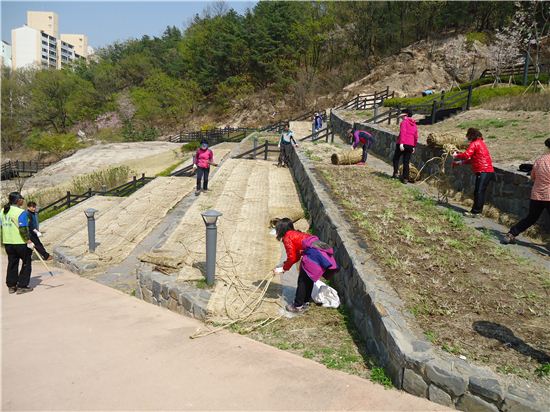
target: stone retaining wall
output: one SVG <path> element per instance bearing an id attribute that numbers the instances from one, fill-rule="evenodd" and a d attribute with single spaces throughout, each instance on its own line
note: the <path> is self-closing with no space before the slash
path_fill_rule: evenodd
<path id="1" fill-rule="evenodd" d="M 486 201 L 505 213 L 510 214 L 517 218 L 522 218 L 527 215 L 532 184 L 525 173 L 495 167 L 496 181 L 490 184 L 486 193 Z M 331 123 L 335 132 L 343 136 L 348 129 L 354 126 L 370 132 L 375 136 L 374 143 L 370 150 L 390 163 L 394 153 L 397 135 L 377 125 L 361 123 L 351 123 L 345 120 L 336 112 L 331 112 Z M 451 159 L 449 157 L 446 169 L 452 177 L 452 187 L 454 191 L 472 195 L 475 187 L 475 177 L 469 166 L 450 168 Z M 430 147 L 420 142 L 411 160 L 419 170 L 429 159 L 442 155 L 442 150 Z M 542 233 L 550 233 L 550 215 L 543 214 L 536 225 Z M 427 175 L 439 172 L 439 165 L 435 161 L 429 163 L 425 169 Z"/>
<path id="2" fill-rule="evenodd" d="M 211 296 L 211 291 L 207 289 L 198 289 L 195 285 L 183 282 L 179 282 L 173 277 L 152 270 L 151 265 L 142 263 L 136 268 L 137 280 L 136 297 L 156 305 L 184 315 L 193 317 L 201 320 L 205 320 L 208 314 L 207 310 L 208 302 Z"/>
<path id="3" fill-rule="evenodd" d="M 335 278 L 335 285 L 343 301 L 352 314 L 353 320 L 369 351 L 387 371 L 396 387 L 415 395 L 428 398 L 437 403 L 468 411 L 541 411 L 550 410 L 550 393 L 539 387 L 522 381 L 512 382 L 486 369 L 470 365 L 465 361 L 437 349 L 424 339 L 420 331 L 413 332 L 416 323 L 404 308 L 404 304 L 384 277 L 380 269 L 372 260 L 368 252 L 368 245 L 359 243 L 352 234 L 352 229 L 342 216 L 342 212 L 332 200 L 328 192 L 316 176 L 307 158 L 298 151 L 292 151 L 292 171 L 314 226 L 317 230 L 320 238 L 334 246 L 336 258 L 342 268 Z"/>

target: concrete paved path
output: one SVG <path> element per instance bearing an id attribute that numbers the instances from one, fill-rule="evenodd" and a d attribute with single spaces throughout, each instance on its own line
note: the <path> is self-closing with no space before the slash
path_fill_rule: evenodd
<path id="1" fill-rule="evenodd" d="M 444 410 L 440 406 L 395 390 L 386 390 L 381 386 L 325 367 L 313 362 L 235 334 L 225 333 L 194 340 L 188 338 L 201 323 L 149 304 L 110 288 L 59 269 L 52 278 L 35 262 L 32 283 L 36 288 L 34 292 L 23 295 L 8 295 L 6 286 L 2 284 L 2 410 L 303 410 Z M 2 258 L 2 276 L 5 276 L 5 254 Z"/>

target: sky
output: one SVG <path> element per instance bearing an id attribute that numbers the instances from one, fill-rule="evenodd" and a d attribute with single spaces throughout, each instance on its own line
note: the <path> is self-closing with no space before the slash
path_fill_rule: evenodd
<path id="1" fill-rule="evenodd" d="M 146 34 L 150 36 L 160 36 L 167 26 L 176 26 L 182 30 L 196 13 L 200 14 L 212 2 L 204 1 L 121 1 L 27 1 L 22 0 L 14 1 L 7 1 L 1 0 L 1 12 L 2 40 L 11 44 L 11 29 L 21 26 L 26 23 L 26 11 L 52 11 L 58 14 L 59 28 L 60 33 L 80 33 L 88 35 L 88 44 L 95 48 L 102 47 L 117 41 L 122 41 L 132 38 L 139 38 Z M 226 5 L 242 14 L 249 8 L 253 8 L 257 1 L 225 1 Z"/>

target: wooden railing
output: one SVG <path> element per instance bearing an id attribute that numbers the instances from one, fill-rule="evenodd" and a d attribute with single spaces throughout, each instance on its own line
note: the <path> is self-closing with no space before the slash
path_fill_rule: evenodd
<path id="1" fill-rule="evenodd" d="M 217 128 L 213 129 L 196 131 L 183 131 L 177 134 L 168 137 L 169 142 L 183 143 L 203 140 L 201 139 L 206 139 L 211 145 L 227 141 L 239 141 L 246 137 L 251 132 L 255 129 L 247 128 Z"/>
<path id="2" fill-rule="evenodd" d="M 394 92 L 389 93 L 389 85 L 385 90 L 371 94 L 363 95 L 359 95 L 341 104 L 332 110 L 362 110 L 371 109 L 376 106 L 380 106 L 383 105 L 384 100 L 394 97 Z"/>
<path id="3" fill-rule="evenodd" d="M 256 142 L 254 142 L 254 147 L 249 150 L 239 154 L 233 157 L 234 159 L 245 158 L 256 159 L 257 156 L 263 156 L 263 159 L 266 160 L 268 159 L 268 153 L 280 153 L 280 151 L 277 144 L 271 143 L 266 141 L 262 144 L 256 147 Z"/>
<path id="4" fill-rule="evenodd" d="M 138 180 L 134 175 L 131 181 L 110 189 L 105 188 L 99 191 L 95 191 L 90 188 L 86 192 L 79 194 L 73 194 L 69 191 L 66 192 L 66 195 L 59 199 L 40 209 L 39 210 L 39 215 L 49 210 L 58 210 L 62 208 L 69 208 L 78 204 L 90 198 L 95 195 L 126 197 L 133 193 L 154 179 L 153 177 L 147 177 L 143 174 Z"/>
<path id="5" fill-rule="evenodd" d="M 267 132 L 271 131 L 278 132 L 282 131 L 287 122 L 287 121 L 278 121 L 278 122 L 270 124 L 257 130 L 263 132 Z M 312 118 L 316 112 L 314 110 L 307 112 L 292 118 L 288 120 L 289 121 L 303 121 L 308 119 L 312 119 Z M 322 112 L 321 116 L 325 122 L 327 119 L 326 113 Z"/>
<path id="6" fill-rule="evenodd" d="M 326 127 L 318 131 L 299 139 L 299 141 L 310 141 L 314 142 L 323 139 L 328 143 L 330 139 L 331 144 L 332 143 L 334 142 L 334 132 L 330 126 L 331 125 L 327 125 Z"/>
<path id="7" fill-rule="evenodd" d="M 8 180 L 14 177 L 18 177 L 20 173 L 27 173 L 31 175 L 54 163 L 52 162 L 26 161 L 21 161 L 17 160 L 15 161 L 8 161 L 2 164 L 0 173 L 1 175 L 1 180 Z"/>

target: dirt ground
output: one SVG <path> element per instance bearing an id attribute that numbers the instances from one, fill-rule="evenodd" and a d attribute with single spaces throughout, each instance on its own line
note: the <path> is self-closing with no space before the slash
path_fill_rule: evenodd
<path id="1" fill-rule="evenodd" d="M 494 163 L 502 167 L 509 167 L 516 170 L 519 165 L 526 162 L 532 163 L 535 159 L 545 153 L 544 140 L 550 137 L 550 113 L 538 111 L 501 111 L 482 109 L 475 109 L 458 114 L 458 115 L 434 125 L 419 126 L 420 137 L 419 141 L 425 143 L 430 132 L 451 132 L 465 133 L 469 127 L 478 128 L 482 133 L 489 149 Z M 399 130 L 399 126 L 395 124 L 388 126 L 386 123 L 383 127 L 396 132 Z"/>
<path id="2" fill-rule="evenodd" d="M 444 350 L 492 368 L 499 372 L 518 376 L 545 384 L 550 382 L 549 377 L 540 377 L 537 371 L 544 364 L 550 362 L 550 273 L 526 260 L 509 253 L 504 247 L 494 244 L 480 232 L 465 225 L 462 216 L 451 210 L 441 211 L 433 201 L 414 189 L 405 187 L 365 166 L 332 166 L 317 163 L 317 169 L 327 185 L 332 190 L 334 199 L 342 206 L 347 218 L 356 229 L 357 236 L 367 241 L 374 259 L 384 270 L 385 276 L 396 290 L 422 329 L 427 339 Z"/>

